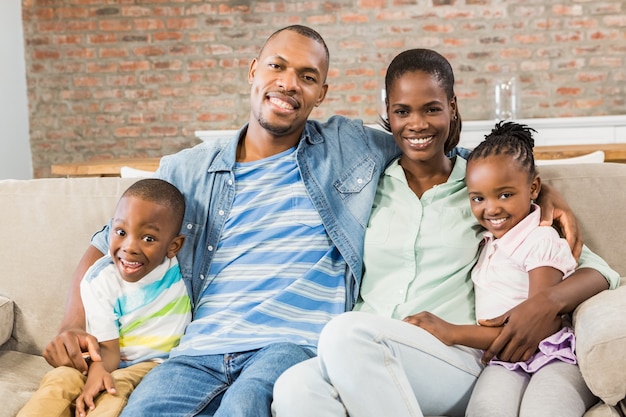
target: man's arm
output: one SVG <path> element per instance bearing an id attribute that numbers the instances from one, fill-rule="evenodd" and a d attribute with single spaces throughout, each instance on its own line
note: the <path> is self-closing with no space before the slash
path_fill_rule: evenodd
<path id="1" fill-rule="evenodd" d="M 80 291 L 80 283 L 88 268 L 97 260 L 103 256 L 102 252 L 90 245 L 79 262 L 72 279 L 64 316 L 57 335 L 45 348 L 43 355 L 47 362 L 54 367 L 63 366 L 69 366 L 75 368 L 84 373 L 88 371 L 88 366 L 83 356 L 82 352 L 88 352 L 93 360 L 101 360 L 97 340 L 85 332 L 85 316 Z"/>

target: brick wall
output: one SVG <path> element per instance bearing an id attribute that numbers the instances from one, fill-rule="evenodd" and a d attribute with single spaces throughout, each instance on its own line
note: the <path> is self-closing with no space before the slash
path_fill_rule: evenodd
<path id="1" fill-rule="evenodd" d="M 194 130 L 237 128 L 247 120 L 249 86 L 246 80 L 248 64 L 266 37 L 277 28 L 296 23 L 312 26 L 324 36 L 331 52 L 330 87 L 326 102 L 312 114 L 319 120 L 337 113 L 374 122 L 380 107 L 380 89 L 386 64 L 401 50 L 414 47 L 435 48 L 450 59 L 456 72 L 460 111 L 466 121 L 490 118 L 492 81 L 506 65 L 518 73 L 522 86 L 522 117 L 545 117 L 626 114 L 626 2 L 622 0 L 375 0 L 298 1 L 138 0 L 23 0 L 23 11 L 31 140 L 35 177 L 50 176 L 50 164 L 95 159 L 163 155 L 197 143 Z"/>

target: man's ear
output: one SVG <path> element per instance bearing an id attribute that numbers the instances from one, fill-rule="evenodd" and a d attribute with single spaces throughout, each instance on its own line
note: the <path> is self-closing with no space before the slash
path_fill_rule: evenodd
<path id="1" fill-rule="evenodd" d="M 316 101 L 315 105 L 316 107 L 320 105 L 324 100 L 328 90 L 328 84 L 326 83 L 324 83 L 322 87 L 322 89 L 318 98 Z"/>
<path id="2" fill-rule="evenodd" d="M 258 59 L 256 58 L 254 58 L 251 62 L 249 67 L 248 78 L 248 83 L 251 84 L 252 84 L 258 63 Z"/>
<path id="3" fill-rule="evenodd" d="M 532 180 L 531 185 L 531 199 L 535 201 L 538 197 L 541 189 L 541 180 L 539 176 L 537 176 Z"/>
<path id="4" fill-rule="evenodd" d="M 183 245 L 185 240 L 185 236 L 183 235 L 176 235 L 178 236 L 174 237 L 170 243 L 168 250 L 167 255 L 168 258 L 172 258 L 177 255 L 178 251 L 179 252 Z"/>

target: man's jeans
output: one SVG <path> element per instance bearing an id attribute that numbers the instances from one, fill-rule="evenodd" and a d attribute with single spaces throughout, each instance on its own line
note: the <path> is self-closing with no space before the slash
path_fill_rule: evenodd
<path id="1" fill-rule="evenodd" d="M 295 364 L 315 356 L 310 350 L 290 343 L 276 343 L 259 350 L 240 353 L 220 355 L 192 356 L 178 356 L 169 359 L 149 372 L 132 394 L 127 405 L 122 414 L 123 417 L 168 416 L 262 417 L 271 415 L 270 411 L 274 381 L 288 368 Z"/>

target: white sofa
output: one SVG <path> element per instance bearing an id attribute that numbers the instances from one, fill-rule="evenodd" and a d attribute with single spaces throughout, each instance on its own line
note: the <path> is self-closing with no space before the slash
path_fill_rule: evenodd
<path id="1" fill-rule="evenodd" d="M 93 233 L 108 221 L 119 196 L 135 179 L 127 178 L 57 178 L 20 181 L 16 180 L 0 180 L 0 215 L 2 219 L 2 238 L 0 242 L 0 400 L 0 417 L 13 417 L 38 386 L 40 379 L 50 368 L 40 353 L 55 334 L 62 317 L 71 276 Z M 547 166 L 539 167 L 544 181 L 552 182 L 564 195 L 576 212 L 582 225 L 586 243 L 609 262 L 622 276 L 626 275 L 626 192 L 626 164 L 598 164 Z M 575 315 L 575 329 L 578 339 L 578 354 L 583 374 L 592 391 L 602 400 L 585 417 L 624 416 L 626 408 L 626 285 L 617 290 L 603 292 L 580 306 Z"/>

